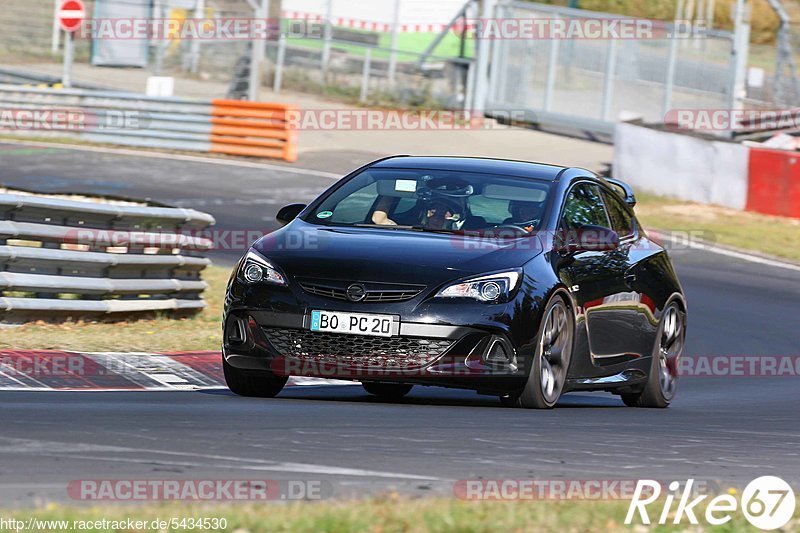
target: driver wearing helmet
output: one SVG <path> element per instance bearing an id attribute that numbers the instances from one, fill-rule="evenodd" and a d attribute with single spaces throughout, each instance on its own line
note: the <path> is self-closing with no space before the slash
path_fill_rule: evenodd
<path id="1" fill-rule="evenodd" d="M 534 229 L 542 215 L 542 204 L 537 202 L 533 202 L 517 200 L 512 200 L 509 204 L 509 210 L 512 216 L 504 221 L 504 224 L 518 226 L 530 234 Z"/>
<path id="2" fill-rule="evenodd" d="M 448 198 L 434 198 L 423 212 L 423 216 L 421 222 L 426 228 L 438 230 L 460 230 L 464 222 L 464 210 L 458 201 Z"/>
<path id="3" fill-rule="evenodd" d="M 436 178 L 432 176 L 424 176 L 420 178 L 425 185 L 416 189 L 417 205 L 414 211 L 417 222 L 424 227 L 439 230 L 460 230 L 466 221 L 466 200 L 474 191 L 473 187 L 465 180 L 455 177 L 448 177 Z M 386 196 L 380 198 L 371 217 L 372 222 L 377 225 L 397 225 L 396 221 L 390 218 L 390 213 L 395 201 L 393 197 Z M 408 212 L 402 215 L 407 218 Z"/>

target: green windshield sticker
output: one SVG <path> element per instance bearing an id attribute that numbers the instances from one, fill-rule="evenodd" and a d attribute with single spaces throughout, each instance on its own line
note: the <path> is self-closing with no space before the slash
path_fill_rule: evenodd
<path id="1" fill-rule="evenodd" d="M 322 211 L 317 214 L 317 218 L 324 219 L 331 217 L 333 214 L 333 212 L 331 211 Z"/>

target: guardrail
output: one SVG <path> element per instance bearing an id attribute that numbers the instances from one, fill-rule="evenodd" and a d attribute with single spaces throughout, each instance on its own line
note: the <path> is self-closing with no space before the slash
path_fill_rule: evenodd
<path id="1" fill-rule="evenodd" d="M 293 163 L 297 158 L 297 133 L 291 124 L 293 114 L 297 114 L 297 108 L 285 105 L 235 100 L 218 100 L 212 100 L 211 152 L 260 157 L 279 158 Z"/>
<path id="2" fill-rule="evenodd" d="M 0 84 L 0 112 L 11 115 L 0 122 L 0 131 L 6 133 L 77 138 L 92 142 L 130 146 L 273 158 L 294 162 L 297 158 L 297 134 L 290 119 L 292 113 L 298 113 L 295 106 L 274 103 L 244 102 L 233 100 L 199 100 L 180 98 L 159 98 L 130 93 L 68 89 L 30 88 L 16 85 Z M 34 123 L 29 126 L 15 127 L 14 117 L 24 111 L 36 112 L 49 111 L 74 113 L 60 124 Z"/>
<path id="3" fill-rule="evenodd" d="M 211 215 L 188 209 L 109 204 L 16 194 L 0 194 L 0 320 L 24 318 L 44 318 L 152 311 L 194 312 L 206 307 L 201 295 L 207 286 L 201 279 L 201 272 L 210 262 L 202 254 L 213 245 L 210 240 L 202 236 L 202 231 L 215 222 Z"/>

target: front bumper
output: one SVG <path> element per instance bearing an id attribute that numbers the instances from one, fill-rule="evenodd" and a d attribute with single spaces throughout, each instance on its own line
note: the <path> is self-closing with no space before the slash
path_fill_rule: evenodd
<path id="1" fill-rule="evenodd" d="M 308 329 L 309 315 L 285 313 L 242 308 L 227 311 L 223 355 L 230 366 L 242 369 L 269 371 L 278 375 L 319 377 L 363 381 L 385 381 L 467 388 L 489 393 L 503 393 L 521 388 L 525 380 L 524 357 L 501 328 L 408 322 L 401 321 L 399 335 L 394 337 L 378 337 L 358 335 L 312 332 Z"/>

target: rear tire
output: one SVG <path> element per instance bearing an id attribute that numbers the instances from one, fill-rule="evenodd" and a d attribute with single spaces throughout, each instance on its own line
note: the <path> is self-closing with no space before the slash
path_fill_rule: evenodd
<path id="1" fill-rule="evenodd" d="M 289 377 L 280 377 L 268 371 L 254 370 L 245 370 L 236 368 L 230 365 L 223 357 L 223 370 L 226 383 L 231 391 L 240 396 L 247 397 L 272 398 L 278 395 L 284 387 Z"/>
<path id="2" fill-rule="evenodd" d="M 677 369 L 678 359 L 682 354 L 685 341 L 685 314 L 677 304 L 673 302 L 665 309 L 658 332 L 656 344 L 651 359 L 651 364 L 647 383 L 641 392 L 620 394 L 625 406 L 647 408 L 667 408 L 675 397 L 677 382 Z"/>
<path id="3" fill-rule="evenodd" d="M 414 385 L 389 383 L 369 382 L 362 382 L 362 385 L 366 392 L 385 400 L 399 400 L 408 394 L 412 389 Z"/>
<path id="4" fill-rule="evenodd" d="M 560 294 L 552 298 L 545 309 L 537 336 L 537 348 L 531 363 L 526 385 L 520 393 L 501 396 L 500 401 L 504 406 L 543 409 L 550 409 L 555 406 L 563 391 L 571 359 L 574 337 L 574 317 L 566 301 Z"/>

